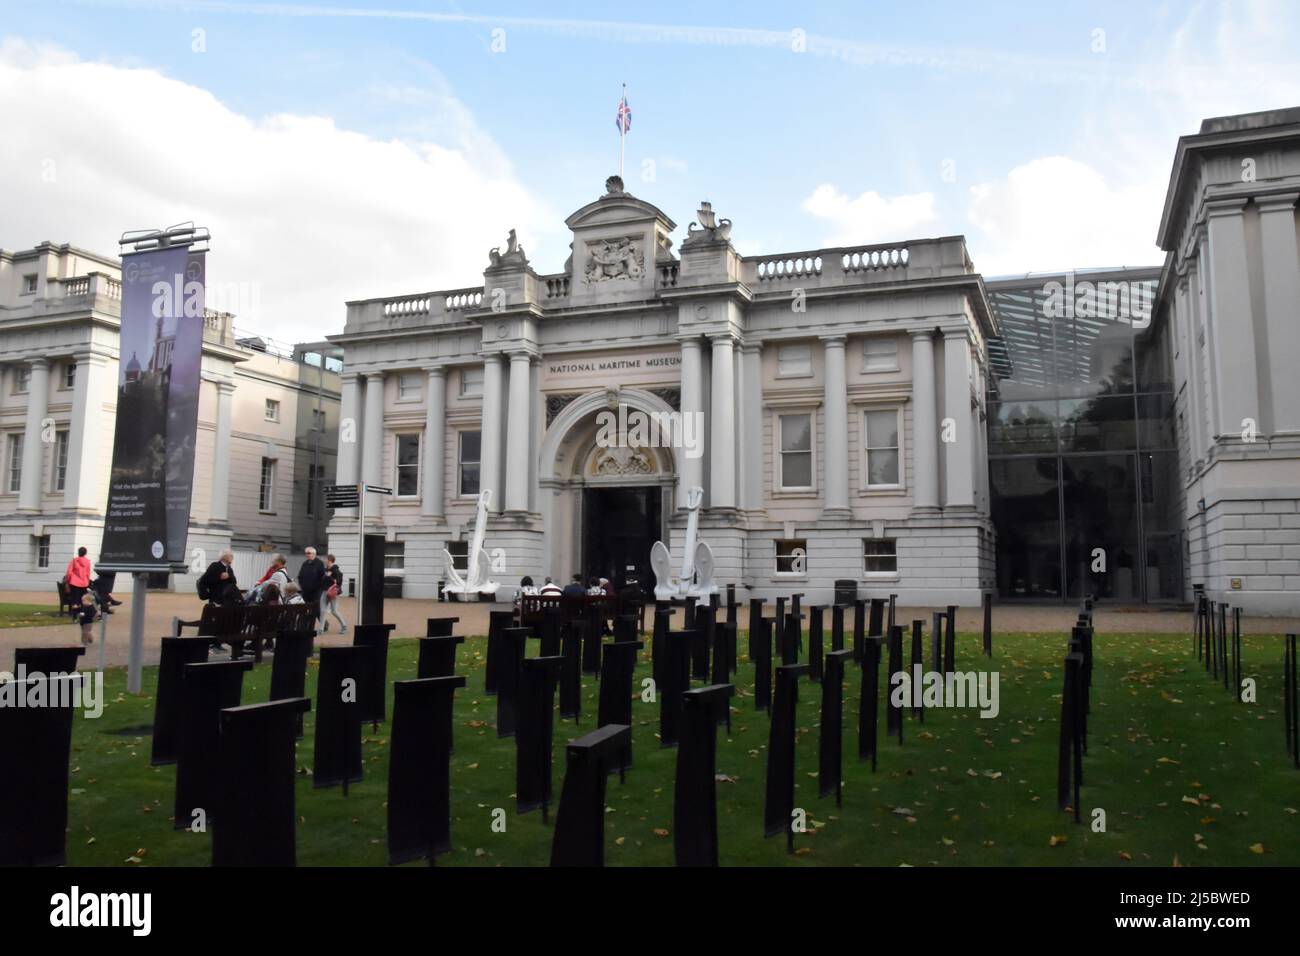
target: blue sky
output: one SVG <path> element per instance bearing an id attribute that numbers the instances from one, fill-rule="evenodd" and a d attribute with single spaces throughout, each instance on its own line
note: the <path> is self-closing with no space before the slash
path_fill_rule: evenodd
<path id="1" fill-rule="evenodd" d="M 733 241 L 745 255 L 963 232 L 985 274 L 1159 262 L 1153 238 L 1176 139 L 1210 115 L 1300 104 L 1297 17 L 1287 4 L 789 3 L 619 5 L 424 2 L 280 4 L 46 0 L 0 4 L 0 108 L 41 100 L 46 109 L 18 115 L 29 127 L 0 157 L 0 172 L 23 176 L 55 161 L 61 180 L 0 228 L 0 245 L 13 249 L 47 238 L 106 250 L 123 229 L 194 217 L 213 225 L 214 269 L 261 290 L 252 320 L 284 339 L 340 330 L 344 299 L 472 284 L 509 227 L 516 227 L 539 272 L 559 271 L 568 249 L 562 217 L 598 195 L 618 159 L 615 108 L 625 81 L 633 113 L 625 174 L 628 190 L 659 205 L 678 225 L 678 242 L 702 198 L 734 222 Z M 142 157 L 142 138 L 166 154 Z"/>

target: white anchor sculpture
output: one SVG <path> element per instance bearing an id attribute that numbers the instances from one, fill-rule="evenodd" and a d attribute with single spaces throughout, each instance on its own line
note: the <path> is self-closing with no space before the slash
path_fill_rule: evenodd
<path id="1" fill-rule="evenodd" d="M 688 491 L 686 507 L 689 515 L 686 533 L 681 575 L 675 579 L 672 575 L 672 564 L 669 549 L 662 541 L 657 541 L 652 548 L 650 558 L 651 568 L 656 577 L 655 598 L 661 601 L 690 597 L 705 598 L 719 591 L 713 580 L 715 563 L 712 551 L 706 542 L 698 540 L 698 515 L 703 496 L 703 488 L 693 487 Z"/>
<path id="2" fill-rule="evenodd" d="M 467 574 L 463 577 L 454 565 L 454 558 L 447 550 L 443 551 L 447 577 L 450 583 L 444 587 L 445 593 L 460 596 L 460 600 L 470 600 L 480 594 L 495 595 L 500 585 L 490 580 L 491 558 L 483 546 L 488 511 L 492 495 L 491 489 L 482 489 L 478 499 L 475 527 L 469 550 Z"/>

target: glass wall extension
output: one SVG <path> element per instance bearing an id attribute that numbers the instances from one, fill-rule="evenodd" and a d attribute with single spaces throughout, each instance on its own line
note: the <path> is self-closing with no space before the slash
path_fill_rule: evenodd
<path id="1" fill-rule="evenodd" d="M 993 369 L 987 398 L 992 517 L 997 531 L 997 584 L 1000 597 L 1075 601 L 1087 594 L 1128 602 L 1178 600 L 1182 595 L 1182 547 L 1177 510 L 1177 469 L 1170 362 L 1165 336 L 1152 335 L 1150 317 L 1158 270 L 1144 269 L 1037 277 L 988 283 L 989 298 L 1002 324 L 1002 338 L 989 343 Z"/>

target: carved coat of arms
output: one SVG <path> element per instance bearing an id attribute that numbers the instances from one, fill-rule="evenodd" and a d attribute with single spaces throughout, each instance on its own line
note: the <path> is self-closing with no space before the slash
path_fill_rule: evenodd
<path id="1" fill-rule="evenodd" d="M 632 280 L 640 279 L 644 273 L 644 257 L 638 242 L 629 238 L 602 240 L 589 244 L 584 280 L 588 284 L 611 280 L 627 279 Z"/>

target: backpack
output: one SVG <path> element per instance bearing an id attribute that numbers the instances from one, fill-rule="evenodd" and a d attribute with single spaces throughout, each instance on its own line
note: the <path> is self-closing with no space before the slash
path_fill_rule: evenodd
<path id="1" fill-rule="evenodd" d="M 196 588 L 197 594 L 201 599 L 206 601 L 211 599 L 211 589 L 206 579 L 206 576 L 201 576 L 196 583 Z"/>

